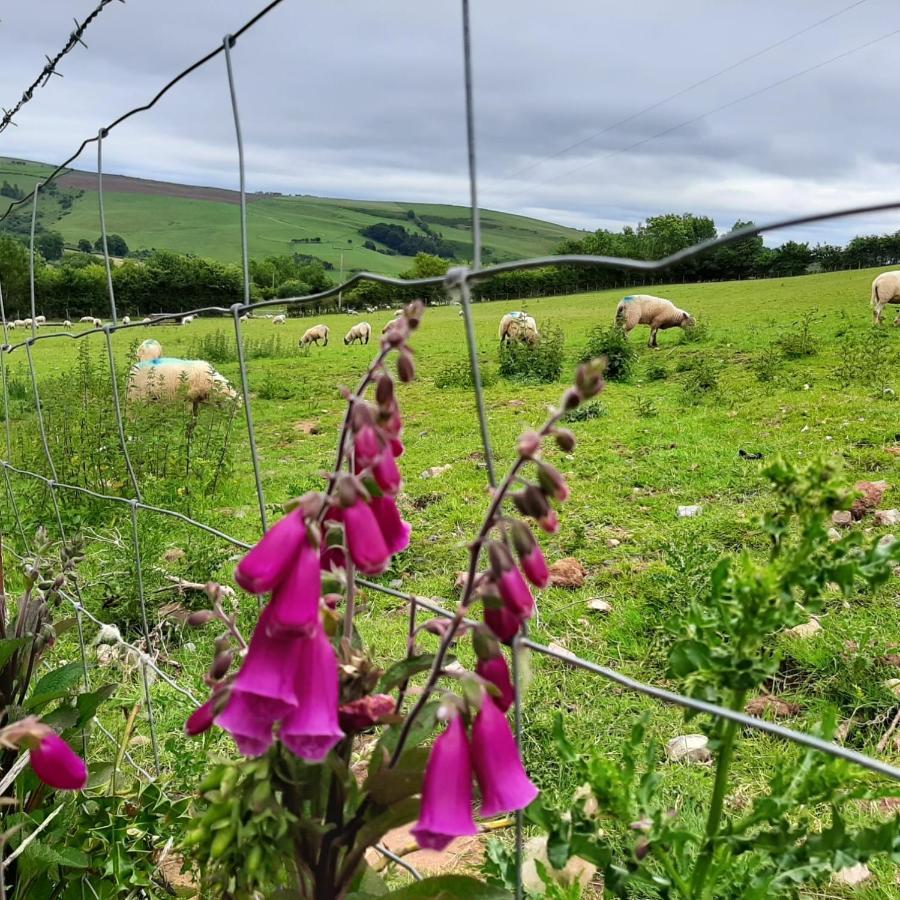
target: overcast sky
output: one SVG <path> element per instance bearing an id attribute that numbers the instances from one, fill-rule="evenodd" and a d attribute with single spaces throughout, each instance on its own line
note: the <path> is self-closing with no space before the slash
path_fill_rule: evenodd
<path id="1" fill-rule="evenodd" d="M 591 0 L 471 0 L 481 205 L 585 228 L 620 227 L 661 211 L 690 211 L 713 216 L 722 230 L 739 218 L 760 221 L 808 211 L 900 198 L 900 65 L 900 5 L 894 0 L 656 0 L 614 4 Z M 286 0 L 239 41 L 233 52 L 246 147 L 249 189 L 357 198 L 467 203 L 467 196 L 460 14 L 458 0 L 308 3 Z M 58 163 L 117 114 L 148 100 L 165 81 L 211 48 L 264 5 L 263 0 L 130 0 L 109 5 L 86 33 L 87 50 L 78 46 L 60 65 L 64 74 L 39 91 L 0 138 L 0 153 Z M 153 111 L 128 121 L 103 142 L 106 171 L 191 183 L 237 187 L 236 154 L 222 55 L 177 86 Z M 74 16 L 85 17 L 95 0 L 5 0 L 0 15 L 0 105 L 11 106 L 41 66 L 66 41 Z M 854 234 L 900 228 L 900 215 L 852 219 L 769 237 L 844 241 Z M 97 164 L 93 145 L 75 166 L 90 169 Z"/>

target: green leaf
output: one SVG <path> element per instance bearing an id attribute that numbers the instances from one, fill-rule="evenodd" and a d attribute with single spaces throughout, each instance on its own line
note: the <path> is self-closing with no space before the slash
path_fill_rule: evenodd
<path id="1" fill-rule="evenodd" d="M 395 767 L 383 767 L 371 778 L 367 779 L 364 788 L 379 806 L 388 806 L 405 797 L 418 793 L 421 789 L 423 774 L 430 750 L 425 747 L 414 747 L 404 751 Z"/>
<path id="2" fill-rule="evenodd" d="M 382 675 L 378 687 L 379 692 L 389 692 L 406 680 L 417 674 L 431 669 L 435 659 L 435 654 L 421 654 L 405 658 L 396 662 Z M 452 662 L 453 658 L 449 656 L 445 659 L 445 665 Z"/>
<path id="3" fill-rule="evenodd" d="M 35 710 L 51 701 L 65 696 L 69 691 L 83 676 L 82 664 L 78 662 L 73 662 L 62 666 L 46 674 L 39 680 L 25 704 L 25 710 Z"/>
<path id="4" fill-rule="evenodd" d="M 354 880 L 351 892 L 347 896 L 346 900 L 369 900 L 369 898 L 384 897 L 388 892 L 388 888 L 382 877 L 366 864 Z"/>
<path id="5" fill-rule="evenodd" d="M 472 877 L 456 875 L 444 875 L 423 880 L 387 895 L 394 900 L 509 900 L 513 895 L 502 889 L 484 884 Z"/>
<path id="6" fill-rule="evenodd" d="M 426 704 L 418 715 L 411 728 L 405 744 L 406 749 L 417 746 L 432 734 L 436 725 L 436 716 L 440 701 L 434 701 Z M 385 761 L 385 757 L 392 754 L 398 743 L 402 727 L 402 723 L 390 727 L 384 732 L 371 756 L 367 777 L 372 778 L 381 768 Z"/>
<path id="7" fill-rule="evenodd" d="M 366 822 L 360 830 L 356 841 L 358 845 L 370 846 L 378 841 L 390 830 L 406 824 L 417 818 L 419 814 L 420 804 L 419 799 L 410 797 L 400 801 L 378 815 Z"/>
<path id="8" fill-rule="evenodd" d="M 79 715 L 77 723 L 78 727 L 83 727 L 93 718 L 101 704 L 114 695 L 119 685 L 111 684 L 103 686 L 92 692 L 79 694 L 76 700 L 76 705 Z"/>
<path id="9" fill-rule="evenodd" d="M 89 859 L 86 854 L 76 848 L 66 847 L 60 843 L 52 847 L 38 840 L 34 840 L 24 850 L 22 856 L 27 858 L 30 863 L 45 865 L 58 865 L 73 868 L 87 868 L 89 864 Z"/>
<path id="10" fill-rule="evenodd" d="M 565 733 L 562 713 L 557 713 L 554 718 L 552 733 L 554 741 L 560 757 L 563 762 L 571 764 L 578 760 L 578 754 L 574 747 L 569 740 Z"/>
<path id="11" fill-rule="evenodd" d="M 6 664 L 15 652 L 28 644 L 32 641 L 32 637 L 24 637 L 22 638 L 8 638 L 0 640 L 0 667 Z"/>
<path id="12" fill-rule="evenodd" d="M 62 730 L 72 728 L 76 726 L 79 719 L 77 710 L 70 706 L 63 705 L 49 713 L 42 716 L 42 721 L 57 730 Z"/>
<path id="13" fill-rule="evenodd" d="M 89 770 L 88 788 L 97 788 L 109 782 L 112 777 L 115 767 L 113 763 L 103 762 L 105 763 L 91 763 Z"/>

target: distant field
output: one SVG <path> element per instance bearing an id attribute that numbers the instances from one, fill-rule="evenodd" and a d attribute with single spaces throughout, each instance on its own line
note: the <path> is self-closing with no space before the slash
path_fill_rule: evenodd
<path id="1" fill-rule="evenodd" d="M 455 246 L 460 260 L 470 256 L 471 236 L 467 208 L 448 205 L 251 195 L 248 207 L 249 246 L 252 257 L 300 252 L 316 256 L 340 268 L 342 255 L 344 271 L 370 270 L 393 276 L 409 268 L 412 259 L 366 249 L 358 229 L 380 222 L 399 224 L 418 234 L 425 233 L 405 216 L 410 209 Z M 108 176 L 103 186 L 108 231 L 122 235 L 131 249 L 152 248 L 188 252 L 224 261 L 237 261 L 240 255 L 239 216 L 235 192 Z M 562 240 L 579 235 L 576 230 L 538 220 L 486 210 L 481 221 L 487 260 L 507 260 L 552 252 Z M 84 237 L 94 241 L 100 232 L 95 174 L 79 171 L 60 179 L 60 186 L 84 191 L 68 211 L 55 210 L 43 221 L 44 227 L 60 231 L 70 245 Z M 0 177 L 30 192 L 36 179 L 50 171 L 49 167 L 33 163 L 22 165 L 0 160 Z M 297 239 L 320 238 L 319 243 L 298 243 Z"/>

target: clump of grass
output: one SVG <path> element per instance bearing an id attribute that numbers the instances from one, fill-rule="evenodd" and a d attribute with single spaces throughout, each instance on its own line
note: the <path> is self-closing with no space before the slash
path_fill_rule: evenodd
<path id="1" fill-rule="evenodd" d="M 658 410 L 653 401 L 645 397 L 639 397 L 636 402 L 635 407 L 635 413 L 638 418 L 655 418 L 658 414 Z"/>
<path id="2" fill-rule="evenodd" d="M 668 379 L 668 371 L 666 367 L 658 363 L 651 363 L 646 370 L 645 377 L 647 381 L 660 381 Z"/>
<path id="3" fill-rule="evenodd" d="M 604 417 L 608 415 L 608 411 L 601 401 L 597 400 L 593 400 L 565 413 L 563 417 L 563 421 L 570 422 L 581 422 Z"/>
<path id="4" fill-rule="evenodd" d="M 685 343 L 692 344 L 704 342 L 709 338 L 709 326 L 705 320 L 695 319 L 695 325 L 681 328 L 680 343 L 685 344 Z"/>
<path id="5" fill-rule="evenodd" d="M 751 360 L 750 367 L 759 382 L 770 382 L 775 378 L 783 363 L 783 356 L 781 348 L 776 344 L 770 344 Z"/>
<path id="6" fill-rule="evenodd" d="M 880 392 L 885 386 L 885 374 L 896 370 L 896 354 L 893 350 L 888 333 L 880 329 L 872 328 L 859 332 L 847 332 L 840 341 L 839 362 L 834 373 L 843 387 L 853 382 L 861 383 Z"/>
<path id="7" fill-rule="evenodd" d="M 187 354 L 189 358 L 203 359 L 216 363 L 238 362 L 235 334 L 220 330 L 216 330 L 192 340 L 188 347 Z M 273 334 L 266 337 L 243 337 L 244 353 L 245 359 L 270 359 L 296 355 L 298 351 L 289 340 L 285 340 L 278 334 Z"/>
<path id="8" fill-rule="evenodd" d="M 695 364 L 688 372 L 683 384 L 684 396 L 687 401 L 693 403 L 698 402 L 706 396 L 719 393 L 719 374 L 716 368 L 705 358 L 698 358 Z"/>
<path id="9" fill-rule="evenodd" d="M 638 354 L 636 347 L 631 343 L 623 329 L 615 325 L 609 326 L 596 326 L 589 332 L 585 347 L 579 358 L 579 362 L 586 362 L 592 359 L 605 357 L 607 361 L 606 378 L 615 381 L 627 381 L 632 375 Z"/>
<path id="10" fill-rule="evenodd" d="M 439 389 L 456 388 L 471 389 L 473 386 L 470 366 L 468 360 L 459 360 L 446 366 L 438 372 L 434 379 L 435 386 Z M 481 382 L 483 387 L 489 387 L 497 381 L 497 372 L 493 367 L 481 366 Z"/>
<path id="11" fill-rule="evenodd" d="M 695 368 L 698 362 L 698 358 L 691 356 L 686 356 L 679 358 L 675 365 L 675 372 L 679 374 L 691 371 Z"/>
<path id="12" fill-rule="evenodd" d="M 538 343 L 532 346 L 520 343 L 501 343 L 499 354 L 499 374 L 506 379 L 530 383 L 550 383 L 558 381 L 561 375 L 564 361 L 564 332 L 557 326 L 542 323 L 540 330 L 541 337 Z"/>
<path id="13" fill-rule="evenodd" d="M 785 358 L 792 359 L 804 358 L 815 355 L 818 349 L 818 342 L 812 332 L 812 325 L 818 318 L 814 311 L 808 311 L 794 325 L 792 329 L 781 336 L 777 342 Z"/>

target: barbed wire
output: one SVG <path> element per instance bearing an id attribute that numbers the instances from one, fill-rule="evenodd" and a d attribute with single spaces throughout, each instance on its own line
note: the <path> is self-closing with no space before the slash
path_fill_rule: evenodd
<path id="1" fill-rule="evenodd" d="M 241 328 L 241 314 L 272 306 L 298 306 L 319 303 L 366 281 L 396 288 L 440 287 L 462 304 L 475 402 L 485 459 L 492 460 L 490 431 L 471 316 L 472 287 L 505 273 L 549 266 L 575 266 L 609 268 L 648 273 L 658 272 L 711 250 L 773 230 L 850 216 L 899 209 L 900 200 L 796 216 L 734 231 L 654 261 L 592 255 L 542 256 L 480 268 L 481 247 L 476 169 L 476 145 L 468 0 L 462 0 L 463 50 L 472 235 L 472 265 L 451 269 L 446 276 L 407 280 L 363 271 L 340 284 L 318 293 L 277 300 L 250 302 L 244 159 L 240 124 L 230 52 L 239 36 L 282 1 L 274 0 L 219 46 L 168 82 L 149 104 L 129 111 L 83 144 L 69 162 L 91 141 L 100 141 L 118 123 L 149 108 L 179 81 L 221 52 L 225 54 L 227 85 L 232 102 L 241 194 L 242 302 L 171 313 L 155 318 L 154 322 L 177 321 L 189 315 L 217 315 L 233 319 L 250 454 L 260 514 L 260 528 L 266 528 L 266 501 L 252 419 L 252 402 Z M 0 378 L 3 390 L 7 458 L 0 460 L 10 508 L 24 546 L 28 546 L 10 475 L 43 484 L 50 496 L 60 536 L 67 540 L 57 493 L 72 491 L 99 501 L 128 506 L 130 515 L 132 560 L 136 578 L 146 652 L 122 639 L 121 643 L 139 656 L 143 676 L 145 700 L 157 775 L 161 771 L 152 696 L 146 670 L 153 670 L 168 686 L 196 704 L 192 691 L 161 670 L 150 657 L 150 631 L 143 585 L 138 510 L 172 517 L 243 550 L 251 545 L 211 525 L 174 510 L 142 502 L 138 476 L 127 462 L 133 497 L 116 496 L 58 480 L 43 417 L 39 381 L 31 349 L 38 341 L 82 338 L 103 333 L 111 370 L 115 366 L 110 335 L 120 330 L 147 326 L 142 321 L 127 324 L 116 322 L 115 299 L 108 279 L 112 323 L 80 332 L 33 333 L 24 342 L 0 346 Z M 884 761 L 809 734 L 634 679 L 615 670 L 533 640 L 521 633 L 513 641 L 512 669 L 516 741 L 522 746 L 523 712 L 520 655 L 526 651 L 544 655 L 614 683 L 631 692 L 694 712 L 721 718 L 846 761 L 888 778 L 900 781 L 900 769 Z M 6 357 L 21 348 L 25 350 L 42 448 L 50 477 L 12 463 Z M 454 615 L 439 602 L 395 589 L 368 579 L 358 578 L 359 585 L 409 604 L 409 634 L 415 634 L 418 610 L 449 619 Z M 115 627 L 88 612 L 75 580 L 75 596 L 65 598 L 75 609 L 86 684 L 89 684 L 82 615 L 101 628 Z M 110 388 L 116 394 L 111 403 L 124 459 L 128 458 L 125 425 L 114 370 Z M 31 195 L 11 205 L 0 221 L 18 204 L 33 200 L 29 284 L 34 299 L 34 235 L 39 185 Z M 516 817 L 517 898 L 522 898 L 521 868 L 523 839 L 522 815 Z M 397 864 L 409 867 L 401 858 L 381 844 L 375 849 Z M 6 335 L 7 323 L 0 293 L 0 318 Z M 104 260 L 109 266 L 109 253 L 104 240 Z M 102 202 L 103 184 L 99 176 L 98 187 Z M 128 760 L 148 778 L 150 773 Z M 488 481 L 494 481 L 492 468 L 488 467 Z M 110 740 L 116 739 L 97 722 Z M 98 153 L 98 177 L 103 168 Z M 411 866 L 413 877 L 422 877 Z M 105 217 L 100 224 L 105 234 Z"/>
<path id="2" fill-rule="evenodd" d="M 65 55 L 75 48 L 79 44 L 87 49 L 87 45 L 82 38 L 90 25 L 113 0 L 101 0 L 81 24 L 74 18 L 76 28 L 71 32 L 67 41 L 60 51 L 53 57 L 46 56 L 47 62 L 38 75 L 23 92 L 19 101 L 10 109 L 2 108 L 4 114 L 0 120 L 0 134 L 11 124 L 15 125 L 13 118 L 33 97 L 35 90 L 46 85 L 53 75 L 64 77 L 55 68 Z M 126 0 L 118 0 L 124 4 Z"/>

